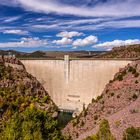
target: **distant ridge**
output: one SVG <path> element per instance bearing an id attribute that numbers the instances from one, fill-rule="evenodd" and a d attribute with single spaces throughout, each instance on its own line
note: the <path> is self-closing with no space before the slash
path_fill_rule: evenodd
<path id="1" fill-rule="evenodd" d="M 105 52 L 103 51 L 37 51 L 30 53 L 24 52 L 20 52 L 12 50 L 4 51 L 5 50 L 0 50 L 0 55 L 8 55 L 9 53 L 10 51 L 10 53 L 15 55 L 18 58 L 64 58 L 64 55 L 68 55 L 72 58 L 91 58 L 100 54 L 101 53 Z"/>
<path id="2" fill-rule="evenodd" d="M 136 58 L 140 57 L 140 44 L 136 44 L 138 45 L 129 45 L 125 46 L 115 47 L 110 51 L 87 51 L 83 50 L 79 51 L 38 51 L 40 50 L 33 52 L 29 53 L 25 52 L 21 52 L 13 50 L 9 50 L 5 51 L 4 50 L 0 50 L 0 55 L 8 55 L 9 51 L 12 55 L 13 54 L 18 58 L 64 58 L 64 55 L 69 55 L 71 59 L 72 58 Z"/>

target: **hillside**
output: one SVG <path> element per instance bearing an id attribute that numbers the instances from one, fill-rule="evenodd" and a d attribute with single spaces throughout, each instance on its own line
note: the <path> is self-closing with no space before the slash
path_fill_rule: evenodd
<path id="1" fill-rule="evenodd" d="M 95 56 L 99 56 L 97 55 L 104 52 L 100 51 L 102 52 L 98 51 L 90 51 L 90 54 L 89 51 L 37 51 L 29 53 L 25 52 L 21 52 L 10 50 L 6 51 L 0 50 L 0 55 L 8 55 L 10 52 L 10 54 L 14 54 L 17 58 L 38 58 L 49 59 L 64 58 L 64 55 L 68 55 L 72 58 L 90 58 Z"/>
<path id="2" fill-rule="evenodd" d="M 140 56 L 140 44 L 136 44 L 138 45 L 129 45 L 125 46 L 115 47 L 110 51 L 37 51 L 30 53 L 24 52 L 20 52 L 12 50 L 11 50 L 6 51 L 0 50 L 0 55 L 8 55 L 9 53 L 13 54 L 18 58 L 40 58 L 49 59 L 64 58 L 64 55 L 69 55 L 71 59 L 72 58 L 88 58 L 86 59 L 95 58 L 139 58 Z"/>
<path id="3" fill-rule="evenodd" d="M 140 57 L 140 44 L 136 44 L 138 45 L 131 45 L 118 47 L 114 47 L 111 51 L 99 54 L 97 57 L 100 58 L 136 58 Z"/>
<path id="4" fill-rule="evenodd" d="M 36 140 L 51 139 L 64 139 L 61 134 L 58 128 L 58 124 L 56 119 L 57 115 L 57 108 L 56 106 L 50 98 L 48 94 L 37 80 L 37 79 L 28 73 L 27 74 L 26 70 L 22 64 L 18 59 L 11 57 L 8 57 L 4 58 L 0 58 L 0 136 L 3 140 L 10 139 L 14 140 L 19 139 L 27 139 L 25 140 L 32 139 Z"/>
<path id="5" fill-rule="evenodd" d="M 121 140 L 123 136 L 124 131 L 129 127 L 133 126 L 136 127 L 140 127 L 140 95 L 140 60 L 138 60 L 128 65 L 124 68 L 119 71 L 114 77 L 114 79 L 109 82 L 106 86 L 101 96 L 98 96 L 97 99 L 93 99 L 91 103 L 89 105 L 87 109 L 83 108 L 83 112 L 77 117 L 70 122 L 68 124 L 63 130 L 63 134 L 68 135 L 69 135 L 75 140 L 81 140 L 97 132 L 101 120 L 106 119 L 109 121 L 111 131 L 117 140 Z"/>

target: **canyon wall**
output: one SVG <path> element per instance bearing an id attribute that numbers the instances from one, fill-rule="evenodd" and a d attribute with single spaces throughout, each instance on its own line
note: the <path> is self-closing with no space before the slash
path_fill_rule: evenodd
<path id="1" fill-rule="evenodd" d="M 67 57 L 66 55 L 64 60 L 22 60 L 20 61 L 24 64 L 27 71 L 37 78 L 44 87 L 48 92 L 52 99 L 60 109 L 68 110 L 70 111 L 77 110 L 81 111 L 83 107 L 84 103 L 86 107 L 91 101 L 93 97 L 94 98 L 95 98 L 101 94 L 105 86 L 113 77 L 115 73 L 119 71 L 119 69 L 125 66 L 132 61 L 128 60 L 71 60 L 69 61 L 68 55 Z"/>

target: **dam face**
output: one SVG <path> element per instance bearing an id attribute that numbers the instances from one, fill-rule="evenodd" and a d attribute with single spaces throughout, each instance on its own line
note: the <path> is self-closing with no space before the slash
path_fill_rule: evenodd
<path id="1" fill-rule="evenodd" d="M 132 61 L 124 60 L 71 60 L 70 62 L 68 56 L 65 56 L 65 60 L 21 60 L 22 62 L 25 66 L 27 71 L 31 74 L 38 79 L 38 80 L 44 87 L 51 97 L 52 99 L 60 109 L 69 110 L 77 110 L 81 111 L 83 109 L 83 105 L 87 106 L 91 101 L 93 97 L 94 98 L 95 98 L 100 95 L 104 89 L 105 85 L 111 80 L 113 79 L 115 73 L 119 71 L 119 69 L 125 66 Z"/>

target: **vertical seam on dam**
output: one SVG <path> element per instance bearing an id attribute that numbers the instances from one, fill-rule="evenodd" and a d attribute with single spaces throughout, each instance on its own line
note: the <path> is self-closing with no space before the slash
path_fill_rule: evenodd
<path id="1" fill-rule="evenodd" d="M 70 67 L 69 56 L 69 55 L 65 55 L 64 58 L 64 67 L 65 77 L 65 81 L 67 85 L 69 82 Z"/>

